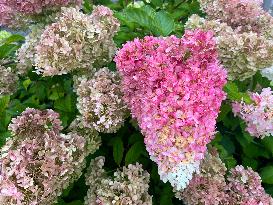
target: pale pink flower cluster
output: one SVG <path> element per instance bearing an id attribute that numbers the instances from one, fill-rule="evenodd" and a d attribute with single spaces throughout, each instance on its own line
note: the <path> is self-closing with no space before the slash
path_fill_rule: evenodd
<path id="1" fill-rule="evenodd" d="M 241 166 L 237 166 L 231 170 L 228 174 L 227 180 L 225 179 L 226 171 L 226 167 L 221 161 L 218 155 L 212 154 L 207 154 L 205 160 L 201 164 L 201 169 L 200 174 L 195 174 L 188 187 L 182 191 L 176 193 L 176 197 L 182 200 L 187 205 L 256 205 L 273 205 L 273 200 L 270 195 L 267 194 L 261 184 L 261 179 L 259 175 L 250 168 L 245 169 L 245 168 Z"/>
<path id="2" fill-rule="evenodd" d="M 205 32 L 200 30 L 187 31 L 182 39 L 173 36 L 164 38 L 157 38 L 148 36 L 141 40 L 137 39 L 131 42 L 126 43 L 116 56 L 115 60 L 122 77 L 122 84 L 126 102 L 132 113 L 133 117 L 137 118 L 140 127 L 145 137 L 146 147 L 153 161 L 157 163 L 159 167 L 159 173 L 163 181 L 170 181 L 172 185 L 178 189 L 185 188 L 191 178 L 193 173 L 197 171 L 199 166 L 199 161 L 203 158 L 206 151 L 206 145 L 214 138 L 216 120 L 222 100 L 225 100 L 225 93 L 221 90 L 226 82 L 226 72 L 220 65 L 218 61 L 216 47 L 212 32 Z"/>
<path id="3" fill-rule="evenodd" d="M 38 44 L 36 47 L 35 64 L 37 71 L 45 76 L 62 75 L 74 71 L 92 73 L 94 73 L 95 69 L 99 68 L 112 60 L 116 50 L 116 46 L 113 40 L 113 38 L 119 28 L 119 21 L 113 16 L 113 12 L 108 8 L 103 6 L 99 6 L 94 8 L 93 13 L 89 15 L 84 14 L 76 8 L 62 8 L 61 14 L 57 17 L 56 22 L 46 27 L 42 34 Z"/>
<path id="4" fill-rule="evenodd" d="M 15 91 L 17 86 L 18 80 L 19 80 L 17 75 L 12 68 L 8 67 L 7 68 L 1 65 L 0 66 L 0 96 L 2 95 L 11 94 Z"/>
<path id="5" fill-rule="evenodd" d="M 243 166 L 237 166 L 233 169 L 231 169 L 230 174 L 227 179 L 228 180 L 229 200 L 229 204 L 234 205 L 273 205 L 273 200 L 270 195 L 266 194 L 264 189 L 261 184 L 261 179 L 258 173 L 255 172 L 250 168 L 245 169 Z"/>
<path id="6" fill-rule="evenodd" d="M 114 177 L 107 176 L 106 172 L 103 168 L 105 161 L 105 157 L 98 157 L 90 162 L 90 166 L 87 172 L 86 177 L 86 184 L 90 187 L 87 193 L 85 200 L 85 205 L 109 205 L 113 204 L 118 205 L 152 205 L 152 196 L 150 196 L 148 192 L 149 186 L 150 175 L 147 171 L 143 170 L 142 165 L 138 164 L 134 165 L 131 164 L 126 167 L 124 167 L 120 170 L 115 171 Z"/>
<path id="7" fill-rule="evenodd" d="M 84 127 L 94 129 L 100 132 L 109 133 L 113 133 L 117 131 L 123 124 L 125 120 L 127 114 L 127 110 L 122 98 L 123 96 L 120 83 L 120 78 L 117 73 L 111 71 L 107 68 L 103 68 L 98 71 L 91 77 L 84 76 L 77 79 L 75 84 L 75 89 L 78 96 L 77 102 L 77 107 L 81 115 L 82 121 Z"/>
<path id="8" fill-rule="evenodd" d="M 0 162 L 1 171 L 0 174 L 0 200 L 1 204 L 12 205 L 44 205 L 53 204 L 61 194 L 63 190 L 69 186 L 74 180 L 78 179 L 85 164 L 85 157 L 90 153 L 84 137 L 80 136 L 73 131 L 65 135 L 60 133 L 62 126 L 57 113 L 51 110 L 47 110 L 43 111 L 27 108 L 21 115 L 13 119 L 9 127 L 12 134 L 12 138 L 8 139 L 5 146 L 1 149 Z"/>
<path id="9" fill-rule="evenodd" d="M 82 4 L 82 0 L 33 0 L 29 1 L 23 0 L 0 0 L 0 25 L 3 26 L 13 26 L 17 27 L 17 26 L 21 27 L 23 26 L 19 24 L 30 23 L 33 21 L 40 20 L 43 18 L 38 16 L 41 15 L 47 15 L 53 12 L 59 11 L 61 7 L 67 6 L 76 5 L 80 6 Z"/>
<path id="10" fill-rule="evenodd" d="M 247 32 L 252 31 L 258 33 L 260 33 L 266 30 L 269 30 L 268 26 L 273 23 L 273 19 L 268 12 L 264 11 L 262 7 L 263 1 L 261 0 L 228 0 L 230 1 L 222 0 L 199 0 L 202 9 L 207 15 L 208 19 L 212 20 L 213 19 L 219 19 L 223 22 L 227 23 L 230 26 L 237 32 Z"/>
<path id="11" fill-rule="evenodd" d="M 264 88 L 261 93 L 261 94 L 256 93 L 252 93 L 251 96 L 253 103 L 249 104 L 245 104 L 244 102 L 238 103 L 240 102 L 235 102 L 232 104 L 233 112 L 236 116 L 238 116 L 245 121 L 247 125 L 246 129 L 252 136 L 260 138 L 263 138 L 267 136 L 273 136 L 273 91 L 269 88 Z"/>
<path id="12" fill-rule="evenodd" d="M 199 28 L 207 30 L 213 30 L 215 33 L 219 55 L 224 66 L 228 71 L 228 77 L 231 81 L 235 79 L 244 80 L 253 76 L 258 71 L 271 66 L 273 63 L 273 19 L 271 15 L 263 10 L 259 0 L 251 1 L 253 0 L 232 0 L 228 1 L 224 0 L 200 0 L 201 6 L 208 15 L 206 19 L 200 17 L 196 15 L 191 16 L 186 24 L 186 28 L 194 29 Z"/>
<path id="13" fill-rule="evenodd" d="M 200 168 L 200 173 L 194 175 L 189 184 L 183 191 L 178 191 L 174 190 L 175 196 L 181 200 L 187 205 L 225 205 L 229 204 L 228 201 L 228 194 L 226 193 L 227 185 L 225 179 L 225 175 L 227 170 L 224 163 L 222 162 L 217 153 L 213 152 L 211 153 L 207 153 L 204 159 L 201 163 Z"/>

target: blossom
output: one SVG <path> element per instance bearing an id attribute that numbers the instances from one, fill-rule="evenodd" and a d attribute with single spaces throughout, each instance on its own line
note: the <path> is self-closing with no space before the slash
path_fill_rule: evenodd
<path id="1" fill-rule="evenodd" d="M 28 69 L 29 71 L 35 63 L 34 60 L 36 51 L 36 47 L 40 39 L 44 29 L 44 25 L 42 24 L 37 24 L 30 27 L 31 30 L 25 38 L 25 42 L 22 45 L 17 51 L 16 53 L 17 61 L 18 62 L 17 65 L 18 74 L 22 75 L 27 73 Z"/>
<path id="2" fill-rule="evenodd" d="M 265 36 L 251 31 L 247 32 L 240 33 L 231 27 L 226 23 L 216 19 L 210 20 L 202 18 L 196 15 L 191 16 L 186 24 L 186 28 L 191 29 L 195 29 L 200 28 L 206 30 L 210 30 L 214 31 L 217 43 L 217 47 L 222 64 L 227 69 L 228 73 L 228 78 L 231 80 L 239 79 L 240 80 L 244 80 L 254 75 L 259 70 L 263 69 L 272 65 L 273 63 L 273 41 Z"/>
<path id="3" fill-rule="evenodd" d="M 18 77 L 12 68 L 8 67 L 8 68 L 5 67 L 0 65 L 0 96 L 3 95 L 12 94 L 16 89 L 18 81 L 19 80 Z"/>
<path id="4" fill-rule="evenodd" d="M 215 43 L 212 32 L 206 32 L 199 30 L 187 31 L 182 39 L 173 36 L 165 38 L 159 38 L 148 36 L 141 40 L 137 39 L 131 42 L 127 42 L 118 53 L 115 59 L 119 71 L 122 77 L 122 86 L 125 97 L 124 99 L 132 113 L 132 116 L 138 120 L 141 130 L 145 137 L 145 143 L 152 160 L 158 164 L 159 168 L 159 173 L 163 181 L 170 181 L 172 185 L 178 189 L 182 189 L 186 187 L 194 172 L 198 171 L 199 164 L 206 151 L 206 145 L 213 139 L 215 128 L 216 120 L 222 100 L 225 99 L 225 93 L 221 90 L 226 82 L 226 72 L 219 63 Z"/>
<path id="5" fill-rule="evenodd" d="M 120 84 L 120 79 L 117 73 L 111 71 L 106 68 L 103 68 L 95 73 L 93 77 L 82 76 L 77 79 L 76 92 L 78 96 L 77 101 L 77 107 L 82 117 L 83 126 L 89 128 L 93 128 L 99 132 L 112 133 L 117 131 L 124 123 L 127 112 L 126 106 L 122 99 L 123 95 Z"/>
<path id="6" fill-rule="evenodd" d="M 267 34 L 272 34 L 272 27 L 270 26 L 273 22 L 273 19 L 268 12 L 264 11 L 262 7 L 263 1 L 261 0 L 228 0 L 230 1 L 222 0 L 199 0 L 202 9 L 207 15 L 207 20 L 221 20 L 221 22 L 226 23 L 236 31 L 234 32 L 249 32 L 251 31 L 257 33 L 261 33 L 270 32 Z"/>
<path id="7" fill-rule="evenodd" d="M 273 204 L 273 200 L 270 195 L 267 194 L 261 184 L 261 179 L 258 173 L 255 172 L 250 168 L 245 169 L 243 166 L 237 166 L 233 169 L 231 169 L 229 177 L 227 179 L 229 183 L 228 185 L 229 193 L 229 204 L 234 205 L 271 205 Z"/>
<path id="8" fill-rule="evenodd" d="M 254 103 L 248 104 L 243 103 L 245 102 L 238 103 L 240 102 L 234 102 L 232 105 L 233 112 L 235 116 L 238 116 L 245 121 L 247 126 L 246 129 L 252 136 L 260 138 L 263 138 L 267 136 L 273 135 L 273 93 L 271 89 L 272 88 L 264 88 L 261 93 L 262 94 L 255 93 L 251 93 L 251 98 L 253 102 Z"/>
<path id="9" fill-rule="evenodd" d="M 95 153 L 96 150 L 98 150 L 101 144 L 101 138 L 96 130 L 92 128 L 88 128 L 83 125 L 83 121 L 81 116 L 79 116 L 70 124 L 69 129 L 69 131 L 76 134 L 84 137 L 86 141 L 86 151 L 88 154 L 92 154 Z"/>
<path id="10" fill-rule="evenodd" d="M 85 72 L 88 73 L 94 73 L 96 68 L 100 67 L 111 61 L 116 49 L 113 37 L 118 30 L 119 24 L 112 11 L 106 7 L 100 6 L 95 8 L 91 15 L 82 14 L 77 8 L 62 8 L 61 14 L 57 17 L 56 22 L 47 26 L 43 32 L 36 48 L 35 63 L 37 71 L 45 76 L 62 75 L 76 70 L 81 73 Z"/>
<path id="11" fill-rule="evenodd" d="M 193 178 L 190 182 L 187 188 L 181 191 L 176 191 L 176 197 L 182 200 L 187 205 L 227 205 L 225 204 L 234 205 L 273 205 L 273 200 L 271 196 L 267 194 L 261 184 L 261 179 L 258 173 L 255 172 L 250 168 L 245 169 L 244 167 L 239 165 L 231 169 L 228 173 L 225 166 L 222 162 L 217 153 L 208 153 L 205 158 L 202 162 L 199 174 L 195 174 Z M 225 175 L 227 175 L 227 180 L 225 176 Z"/>
<path id="12" fill-rule="evenodd" d="M 207 205 L 220 205 L 229 204 L 228 199 L 229 195 L 227 193 L 227 184 L 224 177 L 227 170 L 224 163 L 222 162 L 217 153 L 207 153 L 204 159 L 201 164 L 200 169 L 200 173 L 194 175 L 189 184 L 183 191 L 175 191 L 176 197 L 183 201 L 187 205 L 198 205 L 202 204 Z"/>
<path id="13" fill-rule="evenodd" d="M 115 171 L 114 177 L 108 177 L 106 172 L 103 168 L 105 161 L 105 157 L 98 157 L 91 161 L 90 166 L 87 172 L 86 177 L 86 183 L 89 188 L 85 202 L 86 205 L 113 204 L 118 204 L 123 205 L 127 204 L 142 205 L 152 205 L 152 197 L 148 194 L 149 182 L 150 176 L 148 172 L 143 170 L 142 165 L 137 163 L 134 165 L 131 164 L 126 167 L 124 167 L 120 170 Z"/>
<path id="14" fill-rule="evenodd" d="M 85 158 L 89 153 L 86 142 L 85 137 L 81 136 L 74 132 L 71 132 L 65 135 L 60 133 L 62 128 L 60 119 L 58 114 L 52 110 L 46 110 L 42 111 L 28 108 L 17 118 L 12 119 L 12 123 L 8 126 L 12 134 L 12 138 L 8 139 L 5 146 L 1 149 L 0 160 L 1 171 L 0 176 L 0 200 L 8 205 L 38 205 L 53 204 L 64 189 L 68 187 L 73 182 L 80 177 L 81 171 L 85 165 Z"/>
<path id="15" fill-rule="evenodd" d="M 28 24 L 32 22 L 33 21 L 39 21 L 47 16 L 53 12 L 55 12 L 59 11 L 61 7 L 67 6 L 76 5 L 80 6 L 82 4 L 82 0 L 34 0 L 30 1 L 20 0 L 0 0 L 0 25 L 2 26 L 19 27 L 23 27 L 22 23 L 23 24 Z"/>

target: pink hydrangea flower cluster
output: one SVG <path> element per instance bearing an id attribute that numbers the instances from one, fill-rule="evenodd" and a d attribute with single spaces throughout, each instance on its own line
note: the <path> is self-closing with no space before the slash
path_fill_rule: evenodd
<path id="1" fill-rule="evenodd" d="M 20 26 L 20 24 L 24 21 L 30 21 L 35 19 L 35 16 L 40 15 L 49 11 L 56 11 L 60 10 L 60 8 L 65 6 L 76 5 L 80 6 L 82 4 L 82 0 L 33 0 L 29 1 L 23 0 L 0 0 L 0 25 L 3 26 Z"/>
<path id="2" fill-rule="evenodd" d="M 51 24 L 45 28 L 36 47 L 35 59 L 34 59 L 37 72 L 42 74 L 45 76 L 62 75 L 76 70 L 80 72 L 94 73 L 95 68 L 99 68 L 112 60 L 116 50 L 116 46 L 113 40 L 113 38 L 119 28 L 119 21 L 113 16 L 113 12 L 108 8 L 103 6 L 94 7 L 93 13 L 89 15 L 84 14 L 76 8 L 62 8 L 62 12 L 57 18 L 55 23 Z"/>
<path id="3" fill-rule="evenodd" d="M 238 103 L 240 102 L 235 102 L 232 104 L 233 112 L 236 116 L 238 116 L 245 121 L 247 125 L 246 129 L 252 136 L 260 138 L 263 138 L 267 136 L 273 136 L 273 91 L 269 88 L 264 88 L 261 93 L 261 94 L 256 93 L 252 93 L 251 96 L 253 103 L 251 104 L 245 104 L 244 102 Z"/>
<path id="4" fill-rule="evenodd" d="M 160 38 L 148 36 L 141 40 L 137 39 L 131 42 L 126 43 L 118 53 L 115 59 L 117 66 L 122 77 L 122 82 L 123 90 L 125 95 L 124 99 L 131 111 L 133 116 L 137 119 L 145 139 L 146 147 L 151 157 L 159 166 L 159 173 L 163 181 L 170 181 L 172 185 L 178 189 L 185 188 L 193 173 L 198 170 L 199 165 L 199 161 L 203 158 L 206 151 L 206 146 L 214 137 L 216 120 L 222 100 L 225 99 L 225 93 L 221 90 L 226 82 L 226 72 L 219 63 L 212 32 L 205 32 L 201 30 L 187 31 L 182 39 L 173 36 L 164 38 Z"/>
<path id="5" fill-rule="evenodd" d="M 85 138 L 73 132 L 66 134 L 61 134 L 60 131 L 62 129 L 61 122 L 58 114 L 51 110 L 42 111 L 28 108 L 19 116 L 13 119 L 9 127 L 12 134 L 12 138 L 8 139 L 5 146 L 1 149 L 0 160 L 0 165 L 1 169 L 0 176 L 0 204 L 13 205 L 39 205 L 54 204 L 58 196 L 62 193 L 63 189 L 67 188 L 74 180 L 78 179 L 85 164 L 85 156 L 90 153 Z"/>
<path id="6" fill-rule="evenodd" d="M 201 163 L 200 174 L 195 174 L 193 178 L 190 182 L 188 187 L 182 191 L 178 192 L 176 190 L 176 197 L 182 200 L 187 205 L 256 205 L 273 205 L 273 200 L 271 196 L 267 194 L 261 184 L 261 179 L 258 173 L 255 172 L 250 168 L 245 169 L 243 166 L 237 166 L 229 171 L 227 179 L 225 179 L 226 172 L 226 168 L 217 154 L 207 154 L 203 162 Z"/>

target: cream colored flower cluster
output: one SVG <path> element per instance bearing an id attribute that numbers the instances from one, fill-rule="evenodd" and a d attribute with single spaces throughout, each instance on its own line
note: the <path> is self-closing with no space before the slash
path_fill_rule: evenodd
<path id="1" fill-rule="evenodd" d="M 117 20 L 113 17 L 113 13 L 110 9 L 100 6 L 99 7 L 95 7 L 92 15 L 88 15 L 81 13 L 77 8 L 63 8 L 61 14 L 57 19 L 56 22 L 46 27 L 42 34 L 38 44 L 35 49 L 35 64 L 37 72 L 45 76 L 62 75 L 73 71 L 84 72 L 94 72 L 95 68 L 99 68 L 107 63 L 111 61 L 116 49 L 113 37 L 118 30 L 119 24 Z"/>
<path id="2" fill-rule="evenodd" d="M 114 174 L 114 178 L 107 176 L 106 172 L 103 168 L 105 161 L 105 157 L 99 157 L 91 161 L 90 167 L 86 175 L 86 184 L 90 187 L 87 193 L 87 197 L 85 199 L 85 205 L 96 205 L 100 204 L 107 205 L 126 205 L 124 204 L 133 205 L 152 205 L 152 195 L 151 197 L 148 192 L 149 184 L 148 186 L 150 177 L 148 172 L 143 170 L 142 165 L 138 164 L 134 165 L 131 164 L 121 170 L 117 170 Z"/>
<path id="3" fill-rule="evenodd" d="M 17 56 L 17 64 L 18 74 L 23 75 L 27 73 L 27 71 L 31 69 L 31 68 L 34 64 L 34 59 L 36 51 L 36 46 L 38 43 L 40 39 L 44 29 L 44 25 L 42 24 L 37 24 L 30 27 L 31 29 L 30 33 L 25 37 L 25 43 L 18 49 L 16 54 Z"/>
<path id="4" fill-rule="evenodd" d="M 273 63 L 273 31 L 272 26 L 273 18 L 267 13 L 263 11 L 259 2 L 260 1 L 238 0 L 227 1 L 221 0 L 200 0 L 201 6 L 206 13 L 208 17 L 205 19 L 195 15 L 189 18 L 188 22 L 186 24 L 186 28 L 193 29 L 200 28 L 206 30 L 213 30 L 217 41 L 217 45 L 220 58 L 224 66 L 228 72 L 228 78 L 231 80 L 239 79 L 240 80 L 244 80 L 255 75 L 256 72 L 272 65 Z"/>
<path id="5" fill-rule="evenodd" d="M 18 82 L 18 77 L 14 71 L 9 67 L 6 68 L 6 67 L 0 65 L 0 96 L 3 95 L 9 94 L 13 93 L 16 89 L 16 86 Z"/>
<path id="6" fill-rule="evenodd" d="M 0 155 L 0 165 L 1 169 L 0 176 L 0 204 L 11 205 L 43 205 L 54 204 L 65 188 L 79 178 L 85 165 L 85 160 L 86 156 L 95 151 L 98 147 L 96 142 L 79 133 L 72 131 L 67 134 L 63 134 L 60 132 L 62 128 L 58 113 L 51 110 L 46 110 L 42 111 L 30 108 L 28 108 L 19 116 L 13 119 L 9 126 L 12 136 L 1 150 Z"/>
<path id="7" fill-rule="evenodd" d="M 91 78 L 86 76 L 81 77 L 77 79 L 76 86 L 76 92 L 78 96 L 78 100 L 77 107 L 82 117 L 83 125 L 87 128 L 92 128 L 100 132 L 109 133 L 115 132 L 123 125 L 127 112 L 126 106 L 122 99 L 123 95 L 120 83 L 120 79 L 117 73 L 111 71 L 106 68 L 102 68 L 94 74 Z"/>
<path id="8" fill-rule="evenodd" d="M 184 204 L 189 205 L 259 205 L 273 205 L 273 200 L 271 196 L 267 194 L 262 186 L 261 181 L 259 174 L 254 171 L 250 168 L 245 168 L 239 165 L 231 169 L 227 172 L 225 165 L 221 160 L 216 152 L 213 150 L 212 152 L 207 154 L 201 165 L 199 174 L 195 174 L 193 178 L 187 188 L 182 191 L 176 191 L 176 197 L 183 200 Z"/>

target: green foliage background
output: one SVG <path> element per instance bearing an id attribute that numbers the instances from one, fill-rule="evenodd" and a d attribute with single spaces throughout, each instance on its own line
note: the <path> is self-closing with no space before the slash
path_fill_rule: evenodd
<path id="1" fill-rule="evenodd" d="M 251 101 L 246 91 L 255 91 L 261 87 L 273 87 L 267 79 L 263 78 L 258 72 L 254 77 L 243 82 L 236 81 L 230 82 L 226 85 L 225 90 L 228 94 L 228 98 L 222 105 L 221 112 L 217 121 L 217 132 L 215 140 L 210 144 L 218 149 L 221 158 L 229 169 L 239 164 L 251 167 L 260 174 L 267 192 L 273 195 L 273 137 L 268 137 L 262 140 L 252 138 L 248 133 L 244 131 L 245 125 L 242 121 L 232 115 L 230 103 L 232 99 L 239 101 L 243 98 L 246 103 L 250 103 Z M 128 0 L 120 0 L 114 3 L 108 0 L 85 0 L 83 11 L 87 14 L 91 12 L 93 4 L 103 4 L 115 10 L 115 16 L 121 21 L 121 28 L 119 33 L 115 37 L 115 41 L 120 48 L 124 43 L 137 37 L 141 38 L 146 35 L 163 36 L 173 35 L 182 36 L 184 31 L 184 24 L 190 15 L 196 13 L 202 16 L 197 0 L 152 0 L 140 3 L 135 3 Z M 72 87 L 73 83 L 71 75 L 67 75 L 43 78 L 31 71 L 26 76 L 22 77 L 19 83 L 17 92 L 13 95 L 0 98 L 0 147 L 4 144 L 6 138 L 10 136 L 7 127 L 12 117 L 17 116 L 28 107 L 43 109 L 51 108 L 60 114 L 65 130 L 78 113 L 76 106 L 76 97 Z M 93 157 L 102 155 L 106 157 L 106 168 L 109 173 L 113 173 L 115 169 L 136 162 L 143 164 L 144 168 L 151 174 L 150 187 L 150 194 L 153 195 L 153 203 L 156 205 L 173 205 L 184 204 L 176 199 L 175 200 L 171 185 L 160 181 L 157 171 L 157 166 L 150 159 L 144 145 L 143 138 L 134 120 L 128 119 L 123 127 L 115 134 L 102 134 L 102 145 L 98 151 L 93 155 L 88 157 L 88 163 Z M 85 185 L 84 174 L 79 180 L 66 190 L 63 193 L 58 202 L 59 205 L 82 205 L 87 189 Z M 9 66 L 15 66 L 14 61 L 12 59 L 16 51 L 24 41 L 24 37 L 16 34 L 0 40 L 0 59 L 6 58 L 10 59 Z M 108 65 L 112 70 L 116 70 L 113 62 Z"/>

